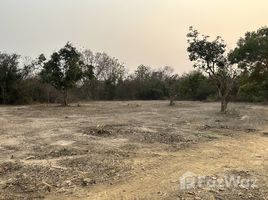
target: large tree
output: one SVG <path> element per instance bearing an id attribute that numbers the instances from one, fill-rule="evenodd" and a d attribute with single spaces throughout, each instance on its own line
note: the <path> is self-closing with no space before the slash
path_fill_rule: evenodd
<path id="1" fill-rule="evenodd" d="M 79 81 L 83 78 L 83 70 L 85 67 L 85 65 L 81 58 L 81 54 L 68 42 L 64 47 L 57 52 L 54 52 L 49 60 L 43 64 L 43 68 L 40 74 L 43 81 L 52 85 L 58 90 L 62 92 L 63 96 L 63 105 L 66 106 L 68 105 L 68 90 L 75 87 Z"/>
<path id="2" fill-rule="evenodd" d="M 245 90 L 246 87 L 250 92 L 251 94 L 256 93 L 257 97 L 264 93 L 266 99 L 268 99 L 268 27 L 264 27 L 256 31 L 246 33 L 245 36 L 238 41 L 237 46 L 234 50 L 230 52 L 229 56 L 229 60 L 233 63 L 238 64 L 239 67 L 244 70 L 244 74 L 249 74 L 248 80 L 245 84 L 240 87 L 240 91 Z"/>
<path id="3" fill-rule="evenodd" d="M 225 113 L 227 108 L 228 103 L 230 99 L 233 84 L 237 74 L 236 70 L 228 61 L 226 53 L 226 45 L 220 36 L 210 42 L 209 36 L 200 35 L 198 31 L 190 27 L 190 32 L 187 34 L 189 47 L 188 45 L 187 50 L 189 54 L 189 59 L 195 62 L 194 67 L 198 68 L 204 72 L 208 74 L 211 79 L 217 87 L 220 99 L 221 99 L 221 112 Z"/>
<path id="4" fill-rule="evenodd" d="M 17 80 L 21 78 L 21 75 L 19 67 L 19 55 L 15 54 L 12 54 L 0 53 L 0 80 L 1 98 L 1 102 L 4 104 L 8 103 L 7 102 L 8 93 L 12 86 Z"/>
<path id="5" fill-rule="evenodd" d="M 260 67 L 262 71 L 267 71 L 268 69 L 268 28 L 264 27 L 256 31 L 251 32 L 247 32 L 243 38 L 240 38 L 237 44 L 237 47 L 232 51 L 231 52 L 229 56 L 230 60 L 234 63 L 238 63 L 241 68 L 254 71 L 256 68 Z"/>

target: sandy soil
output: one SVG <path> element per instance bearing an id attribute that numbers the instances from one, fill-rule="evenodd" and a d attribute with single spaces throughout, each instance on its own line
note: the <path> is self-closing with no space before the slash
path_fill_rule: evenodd
<path id="1" fill-rule="evenodd" d="M 168 107 L 168 102 L 162 101 L 145 102 L 141 101 L 129 102 L 95 102 L 83 103 L 65 108 L 55 105 L 11 106 L 0 107 L 0 199 L 124 199 L 218 199 L 268 199 L 268 107 L 263 105 L 245 104 L 231 104 L 228 114 L 223 115 L 218 112 L 219 103 L 179 102 L 173 107 Z M 180 190 L 180 177 L 188 172 L 214 180 L 231 175 L 249 180 L 257 180 L 256 187 L 201 187 L 185 190 Z"/>

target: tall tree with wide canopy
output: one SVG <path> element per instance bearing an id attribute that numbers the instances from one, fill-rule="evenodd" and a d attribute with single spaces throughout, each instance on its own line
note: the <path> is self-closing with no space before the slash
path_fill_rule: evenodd
<path id="1" fill-rule="evenodd" d="M 71 43 L 67 43 L 64 47 L 57 52 L 54 52 L 49 60 L 43 64 L 43 68 L 40 74 L 43 81 L 52 85 L 58 90 L 62 92 L 63 96 L 63 105 L 66 106 L 68 105 L 67 97 L 68 99 L 68 90 L 75 87 L 78 82 L 82 79 L 84 75 L 83 71 L 86 67 L 84 63 L 81 58 L 81 55 Z M 87 76 L 89 73 L 87 70 Z"/>
<path id="2" fill-rule="evenodd" d="M 229 56 L 229 60 L 233 63 L 238 64 L 238 68 L 239 67 L 245 71 L 243 72 L 249 74 L 249 78 L 248 82 L 241 86 L 241 88 L 252 88 L 256 93 L 256 90 L 260 90 L 266 94 L 266 99 L 268 99 L 268 27 L 264 27 L 256 31 L 246 33 L 245 36 L 238 41 L 237 46 L 234 50 L 230 52 Z"/>
<path id="3" fill-rule="evenodd" d="M 225 113 L 227 109 L 228 102 L 229 102 L 234 81 L 237 75 L 237 71 L 228 61 L 226 53 L 226 45 L 222 39 L 219 35 L 215 40 L 209 41 L 209 36 L 200 35 L 200 33 L 192 27 L 190 27 L 190 31 L 187 35 L 188 39 L 188 46 L 187 50 L 189 54 L 189 59 L 195 62 L 194 67 L 199 69 L 208 74 L 212 81 L 216 84 L 221 102 L 221 112 Z"/>

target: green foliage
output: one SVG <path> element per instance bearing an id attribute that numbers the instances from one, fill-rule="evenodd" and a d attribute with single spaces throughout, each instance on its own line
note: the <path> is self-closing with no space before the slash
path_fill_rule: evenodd
<path id="1" fill-rule="evenodd" d="M 209 75 L 212 81 L 213 80 L 217 87 L 219 95 L 221 99 L 221 112 L 226 112 L 228 102 L 229 102 L 231 94 L 233 87 L 234 81 L 237 75 L 236 69 L 232 67 L 228 61 L 226 53 L 226 45 L 222 39 L 219 35 L 217 38 L 211 41 L 208 40 L 209 36 L 200 35 L 198 31 L 190 27 L 190 32 L 187 34 L 189 47 L 188 45 L 187 50 L 189 54 L 189 59 L 194 62 L 194 66 Z"/>
<path id="2" fill-rule="evenodd" d="M 59 52 L 57 52 L 53 53 L 50 60 L 45 63 L 44 64 L 43 68 L 40 74 L 40 76 L 44 82 L 49 83 L 57 89 L 61 91 L 69 89 L 75 87 L 77 82 L 81 80 L 83 76 L 82 69 L 83 65 L 84 65 L 82 61 L 80 59 L 80 55 L 75 48 L 69 43 L 67 43 L 64 48 L 60 49 Z"/>
<path id="3" fill-rule="evenodd" d="M 238 41 L 237 46 L 234 50 L 230 52 L 229 57 L 230 61 L 233 63 L 238 63 L 241 68 L 250 70 L 254 71 L 257 66 L 261 65 L 264 67 L 263 70 L 268 70 L 268 61 L 267 57 L 268 53 L 268 28 L 264 27 L 256 31 L 246 33 L 245 36 Z"/>
<path id="4" fill-rule="evenodd" d="M 19 55 L 15 54 L 11 54 L 11 55 L 4 53 L 0 53 L 0 81 L 1 97 L 1 101 L 3 104 L 8 103 L 9 103 L 13 100 L 9 98 L 9 96 L 13 86 L 16 82 L 16 81 L 21 79 L 22 77 L 21 70 L 20 72 L 19 65 Z"/>
<path id="5" fill-rule="evenodd" d="M 263 81 L 257 80 L 254 79 L 256 78 L 253 78 L 252 74 L 248 72 L 243 72 L 238 78 L 238 82 L 237 87 L 238 89 L 237 100 L 241 101 L 260 102 L 267 101 L 268 93 L 268 76 L 266 76 L 266 79 L 261 80 Z"/>
<path id="6" fill-rule="evenodd" d="M 72 88 L 76 86 L 77 82 L 82 80 L 83 76 L 90 78 L 92 77 L 93 70 L 91 66 L 86 66 L 81 58 L 81 54 L 68 42 L 64 47 L 57 52 L 53 53 L 50 60 L 44 63 L 43 68 L 40 74 L 41 79 L 46 83 L 50 84 L 63 93 L 64 105 L 67 105 L 67 91 Z M 85 74 L 83 74 L 83 69 L 86 69 Z"/>
<path id="7" fill-rule="evenodd" d="M 205 100 L 209 97 L 214 96 L 217 94 L 217 89 L 211 81 L 199 71 L 192 71 L 191 73 L 185 74 L 180 78 L 179 85 L 179 98 L 185 100 Z"/>
<path id="8" fill-rule="evenodd" d="M 211 41 L 208 40 L 209 36 L 200 36 L 200 33 L 192 27 L 190 27 L 190 32 L 187 34 L 189 47 L 188 46 L 187 50 L 189 54 L 189 58 L 190 60 L 195 62 L 194 67 L 196 67 L 202 70 L 207 73 L 212 77 L 215 76 L 218 71 L 225 66 L 227 60 L 226 59 L 224 55 L 226 51 L 226 45 L 222 39 L 222 38 L 218 36 L 215 40 Z"/>
<path id="9" fill-rule="evenodd" d="M 260 87 L 256 82 L 251 82 L 243 85 L 239 88 L 238 97 L 238 98 L 243 99 L 247 99 L 247 101 L 258 102 L 260 102 L 266 100 L 262 97 Z"/>
<path id="10" fill-rule="evenodd" d="M 240 68 L 244 70 L 244 73 L 248 75 L 244 81 L 240 83 L 239 95 L 241 99 L 252 101 L 259 101 L 268 100 L 268 55 L 268 28 L 264 27 L 256 31 L 246 33 L 245 36 L 238 41 L 237 46 L 229 55 L 229 59 L 232 63 L 236 63 Z"/>

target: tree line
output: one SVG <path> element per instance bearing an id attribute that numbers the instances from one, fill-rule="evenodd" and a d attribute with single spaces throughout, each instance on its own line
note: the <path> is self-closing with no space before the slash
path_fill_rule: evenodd
<path id="1" fill-rule="evenodd" d="M 209 36 L 202 35 L 191 26 L 187 35 L 189 59 L 194 63 L 194 70 L 188 73 L 181 75 L 176 74 L 173 68 L 167 66 L 157 69 L 143 65 L 138 66 L 134 72 L 129 73 L 125 65 L 116 58 L 112 57 L 105 53 L 93 52 L 89 49 L 83 50 L 79 50 L 68 42 L 64 47 L 57 51 L 47 58 L 42 54 L 37 59 L 24 58 L 16 54 L 0 53 L 0 100 L 1 104 L 27 104 L 36 102 L 43 103 L 62 103 L 66 106 L 70 101 L 87 100 L 155 100 L 170 99 L 170 105 L 174 104 L 175 100 L 221 100 L 221 111 L 225 113 L 229 101 L 239 101 L 262 102 L 268 100 L 268 28 L 264 27 L 256 31 L 246 33 L 243 37 L 240 38 L 235 49 L 227 52 L 227 46 L 221 37 L 211 40 Z"/>

